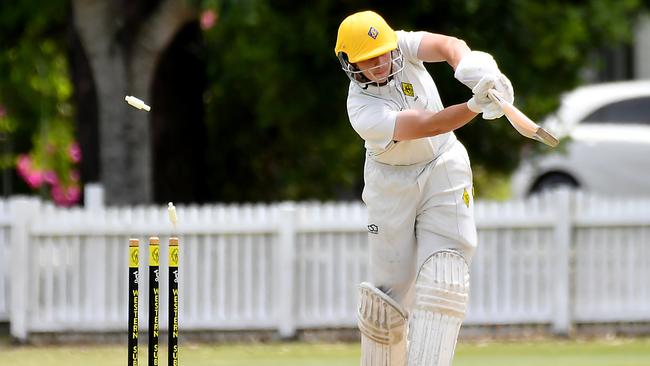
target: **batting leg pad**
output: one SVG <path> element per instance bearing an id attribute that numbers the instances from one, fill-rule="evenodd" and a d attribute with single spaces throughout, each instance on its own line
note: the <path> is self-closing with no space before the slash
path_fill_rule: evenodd
<path id="1" fill-rule="evenodd" d="M 458 335 L 461 324 L 465 316 L 469 290 L 469 270 L 466 260 L 457 252 L 450 249 L 433 253 L 423 264 L 417 276 L 415 286 L 415 304 L 409 320 L 409 335 L 408 366 L 447 366 L 451 365 Z"/>
<path id="2" fill-rule="evenodd" d="M 358 311 L 358 325 L 361 332 L 361 366 L 406 366 L 406 313 L 397 302 L 369 283 L 364 282 L 360 286 L 360 295 Z"/>

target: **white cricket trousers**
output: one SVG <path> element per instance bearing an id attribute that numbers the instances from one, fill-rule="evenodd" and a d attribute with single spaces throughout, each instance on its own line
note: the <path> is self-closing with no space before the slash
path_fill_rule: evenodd
<path id="1" fill-rule="evenodd" d="M 472 174 L 467 149 L 458 141 L 454 141 L 448 149 L 432 161 L 408 166 L 395 166 L 382 164 L 367 157 L 364 172 L 365 185 L 362 198 L 368 209 L 368 220 L 370 263 L 370 279 L 373 284 L 403 306 L 407 311 L 411 310 L 413 299 L 412 289 L 418 269 L 431 253 L 444 249 L 456 249 L 470 263 L 477 244 L 477 237 L 474 219 Z"/>

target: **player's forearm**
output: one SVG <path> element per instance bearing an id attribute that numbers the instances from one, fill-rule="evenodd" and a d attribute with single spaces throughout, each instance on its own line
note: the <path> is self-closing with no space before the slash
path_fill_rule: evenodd
<path id="1" fill-rule="evenodd" d="M 398 113 L 393 137 L 393 140 L 398 141 L 410 140 L 437 135 L 455 130 L 463 126 L 473 119 L 478 114 L 473 112 L 467 107 L 467 103 L 463 103 L 450 106 L 438 112 L 422 110 L 406 110 Z"/>

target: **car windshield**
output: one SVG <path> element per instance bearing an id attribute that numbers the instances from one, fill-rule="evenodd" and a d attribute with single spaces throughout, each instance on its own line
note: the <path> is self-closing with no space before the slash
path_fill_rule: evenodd
<path id="1" fill-rule="evenodd" d="M 581 123 L 598 124 L 637 124 L 650 125 L 650 97 L 640 97 L 629 99 L 608 104 L 596 110 L 581 120 Z"/>

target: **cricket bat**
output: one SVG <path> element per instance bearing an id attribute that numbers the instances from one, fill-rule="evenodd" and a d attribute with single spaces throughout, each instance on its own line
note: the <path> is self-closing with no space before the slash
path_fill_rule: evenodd
<path id="1" fill-rule="evenodd" d="M 489 97 L 500 106 L 511 125 L 523 136 L 536 140 L 549 146 L 554 147 L 558 145 L 558 139 L 530 119 L 513 105 L 504 99 L 496 90 L 493 89 L 488 92 Z"/>

